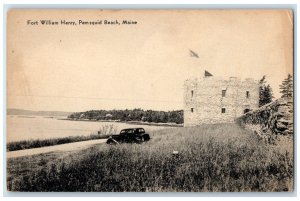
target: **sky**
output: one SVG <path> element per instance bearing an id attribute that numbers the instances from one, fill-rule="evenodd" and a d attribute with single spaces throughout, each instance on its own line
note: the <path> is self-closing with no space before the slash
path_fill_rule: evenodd
<path id="1" fill-rule="evenodd" d="M 206 70 L 215 76 L 227 79 L 232 76 L 259 80 L 265 74 L 274 92 L 275 99 L 280 97 L 279 85 L 288 73 L 293 74 L 293 16 L 290 10 L 195 10 L 139 10 L 131 11 L 117 10 L 113 11 L 97 10 L 15 10 L 8 11 L 6 50 L 7 56 L 6 76 L 7 80 L 7 108 L 13 108 L 50 111 L 50 110 L 71 112 L 101 109 L 131 109 L 136 108 L 160 110 L 172 110 L 183 109 L 183 83 L 186 79 L 196 77 L 201 78 Z M 108 25 L 79 25 L 79 20 L 88 21 L 113 21 L 117 20 L 122 24 Z M 42 25 L 39 20 L 59 21 L 59 25 Z M 60 20 L 74 21 L 76 25 L 61 25 Z M 136 21 L 137 24 L 123 25 L 122 20 Z M 190 57 L 190 50 L 195 52 L 200 58 Z M 33 23 L 38 20 L 37 26 Z"/>

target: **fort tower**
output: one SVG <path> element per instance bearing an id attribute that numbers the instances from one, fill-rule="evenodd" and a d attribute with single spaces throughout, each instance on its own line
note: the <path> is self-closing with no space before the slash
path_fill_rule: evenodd
<path id="1" fill-rule="evenodd" d="M 184 126 L 195 126 L 201 124 L 219 123 L 234 122 L 235 119 L 248 111 L 257 109 L 259 105 L 259 82 L 249 78 L 242 81 L 242 80 L 236 77 L 231 77 L 227 80 L 215 77 L 206 71 L 203 78 L 188 79 L 184 83 Z"/>

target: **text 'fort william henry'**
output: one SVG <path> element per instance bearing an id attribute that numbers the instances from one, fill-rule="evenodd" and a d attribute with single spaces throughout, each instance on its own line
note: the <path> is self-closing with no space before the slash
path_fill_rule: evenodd
<path id="1" fill-rule="evenodd" d="M 81 20 L 75 21 L 61 20 L 57 21 L 51 20 L 27 20 L 27 25 L 69 25 L 73 26 L 78 25 L 133 25 L 138 23 L 137 21 L 131 20 L 97 20 L 93 21 Z"/>

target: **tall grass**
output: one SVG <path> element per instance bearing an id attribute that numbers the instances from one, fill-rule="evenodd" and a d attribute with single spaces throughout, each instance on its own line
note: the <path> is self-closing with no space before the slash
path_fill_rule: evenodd
<path id="1" fill-rule="evenodd" d="M 48 163 L 39 171 L 35 171 L 15 178 L 11 176 L 8 181 L 8 189 L 15 191 L 87 191 L 120 192 L 126 191 L 135 192 L 149 192 L 182 191 L 188 192 L 219 191 L 223 192 L 232 191 L 293 191 L 293 153 L 280 150 L 277 147 L 260 142 L 254 134 L 233 124 L 220 124 L 218 125 L 207 125 L 191 128 L 177 128 L 154 131 L 151 136 L 152 140 L 143 144 L 124 144 L 117 146 L 104 145 L 91 148 L 76 154 L 78 160 L 70 160 L 68 156 L 59 163 Z M 173 151 L 179 151 L 174 156 Z"/>

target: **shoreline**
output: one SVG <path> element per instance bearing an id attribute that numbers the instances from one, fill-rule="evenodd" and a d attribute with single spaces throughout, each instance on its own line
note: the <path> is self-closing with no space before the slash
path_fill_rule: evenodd
<path id="1" fill-rule="evenodd" d="M 73 121 L 77 121 L 94 122 L 105 122 L 116 123 L 120 123 L 133 124 L 140 125 L 157 126 L 174 127 L 183 127 L 183 124 L 169 123 L 157 123 L 149 122 L 133 121 L 125 121 L 109 120 L 96 120 L 80 119 L 63 118 L 57 118 L 57 120 L 62 120 Z"/>
<path id="2" fill-rule="evenodd" d="M 89 135 L 83 135 L 73 136 L 73 135 L 65 137 L 51 137 L 44 139 L 35 139 L 19 140 L 15 141 L 7 142 L 7 152 L 22 150 L 32 149 L 44 147 L 49 147 L 57 145 L 66 144 L 77 142 L 93 140 L 98 139 L 105 139 L 110 136 L 106 134 L 105 130 L 102 136 L 92 133 Z M 78 119 L 74 119 L 63 117 L 45 117 L 50 118 L 56 120 L 78 121 L 93 122 L 99 122 L 99 124 L 103 123 L 102 127 L 106 126 L 110 127 L 115 125 L 123 127 L 130 127 L 134 128 L 148 126 L 153 128 L 151 129 L 171 129 L 181 127 L 183 127 L 183 124 L 167 123 L 142 122 L 138 121 L 126 121 L 104 120 L 98 120 Z M 22 117 L 16 116 L 20 119 Z M 118 133 L 112 132 L 116 135 Z M 116 123 L 120 123 L 119 125 Z"/>

